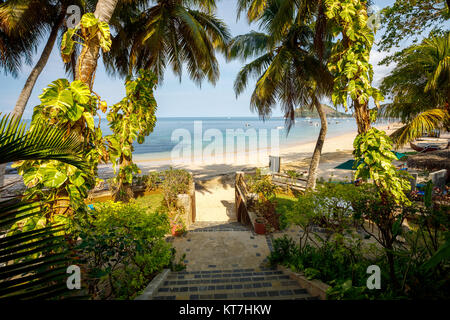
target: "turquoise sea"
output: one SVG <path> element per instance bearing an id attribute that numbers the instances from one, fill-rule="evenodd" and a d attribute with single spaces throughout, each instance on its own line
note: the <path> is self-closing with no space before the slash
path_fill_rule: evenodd
<path id="1" fill-rule="evenodd" d="M 264 121 L 256 117 L 230 117 L 198 118 L 158 118 L 157 123 L 153 131 L 145 140 L 143 144 L 134 144 L 135 149 L 134 153 L 135 159 L 143 159 L 166 158 L 177 144 L 187 142 L 176 138 L 177 129 L 185 129 L 189 134 L 191 138 L 189 142 L 192 148 L 198 143 L 199 137 L 203 137 L 201 142 L 204 149 L 212 140 L 205 139 L 205 132 L 216 132 L 220 131 L 223 137 L 224 151 L 226 142 L 226 132 L 231 130 L 239 136 L 255 129 L 259 145 L 261 145 L 259 140 L 261 135 L 265 135 L 264 129 L 266 129 L 268 148 L 271 144 L 270 141 L 272 133 L 271 130 L 278 130 L 279 146 L 281 148 L 294 144 L 315 141 L 320 129 L 320 119 L 314 119 L 298 118 L 287 135 L 285 124 L 285 119 L 280 117 L 267 119 Z M 330 118 L 328 128 L 327 138 L 354 131 L 356 130 L 356 123 L 354 118 L 350 118 L 336 119 Z M 105 135 L 110 134 L 110 129 L 106 127 L 101 129 Z M 198 134 L 199 127 L 201 127 L 201 135 Z M 249 143 L 248 135 L 245 143 Z M 197 134 L 193 131 L 196 126 Z M 171 135 L 175 135 L 173 140 Z"/>
<path id="2" fill-rule="evenodd" d="M 237 136 L 245 134 L 250 129 L 256 131 L 258 142 L 261 134 L 265 135 L 263 129 L 267 130 L 268 147 L 272 146 L 270 144 L 271 130 L 278 130 L 279 149 L 294 144 L 311 142 L 316 140 L 320 129 L 320 120 L 313 118 L 297 118 L 288 135 L 285 125 L 285 120 L 281 117 L 275 117 L 267 119 L 264 121 L 256 117 L 172 117 L 170 118 L 160 117 L 157 121 L 156 125 L 153 131 L 145 140 L 143 144 L 134 143 L 134 153 L 135 159 L 159 159 L 168 157 L 175 146 L 181 142 L 187 143 L 180 138 L 172 140 L 172 136 L 181 130 L 190 136 L 190 143 L 192 148 L 200 142 L 203 148 L 214 140 L 204 140 L 204 133 L 212 131 L 208 129 L 215 129 L 211 132 L 219 133 L 223 134 L 223 143 L 225 148 L 227 130 L 231 130 L 237 134 Z M 328 117 L 328 130 L 327 137 L 331 137 L 355 131 L 357 127 L 354 118 L 338 118 Z M 112 133 L 103 117 L 101 123 L 101 128 L 105 136 Z M 194 126 L 195 122 L 197 127 L 197 134 L 194 134 Z M 201 128 L 200 134 L 198 134 L 199 127 Z M 247 136 L 246 144 L 249 141 Z"/>

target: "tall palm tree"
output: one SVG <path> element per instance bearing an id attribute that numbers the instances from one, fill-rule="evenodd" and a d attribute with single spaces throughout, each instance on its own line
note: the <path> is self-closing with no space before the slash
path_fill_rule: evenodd
<path id="1" fill-rule="evenodd" d="M 215 54 L 215 49 L 225 52 L 226 44 L 231 38 L 227 26 L 212 13 L 215 8 L 215 0 L 157 0 L 154 6 L 149 7 L 143 11 L 126 12 L 114 17 L 110 22 L 117 32 L 112 42 L 111 50 L 104 55 L 107 69 L 110 73 L 119 74 L 124 77 L 140 69 L 151 69 L 158 77 L 160 83 L 163 79 L 165 70 L 168 65 L 181 78 L 183 65 L 186 65 L 190 78 L 199 84 L 205 78 L 212 83 L 215 83 L 219 76 L 219 69 Z"/>
<path id="2" fill-rule="evenodd" d="M 392 99 L 392 103 L 386 104 L 383 109 L 383 116 L 395 118 L 400 118 L 405 125 L 394 132 L 391 136 L 397 145 L 401 146 L 427 132 L 444 127 L 449 131 L 450 125 L 450 32 L 447 31 L 443 36 L 432 36 L 424 40 L 421 44 L 412 46 L 404 50 L 397 58 L 397 65 L 389 75 L 382 80 L 381 90 Z"/>
<path id="3" fill-rule="evenodd" d="M 20 62 L 24 60 L 31 63 L 31 56 L 40 44 L 42 40 L 45 40 L 45 44 L 38 60 L 32 69 L 18 98 L 12 114 L 17 117 L 21 117 L 25 109 L 35 84 L 37 80 L 47 63 L 59 34 L 61 36 L 66 29 L 65 20 L 67 8 L 71 5 L 76 5 L 83 9 L 92 1 L 74 0 L 60 0 L 56 1 L 46 0 L 7 0 L 1 2 L 0 9 L 0 32 L 3 34 L 5 39 L 10 39 L 9 43 L 18 43 L 13 46 L 0 46 L 3 58 L 2 64 L 4 68 L 9 65 L 15 67 L 4 69 L 15 76 L 20 68 Z M 21 51 L 14 50 L 14 47 L 20 46 L 23 43 Z"/>
<path id="4" fill-rule="evenodd" d="M 327 68 L 325 59 L 329 52 L 325 49 L 319 59 L 314 46 L 315 31 L 309 26 L 302 22 L 303 11 L 297 10 L 290 21 L 286 21 L 284 31 L 275 38 L 271 35 L 254 32 L 237 37 L 230 42 L 229 57 L 246 59 L 257 55 L 257 58 L 243 67 L 236 78 L 234 87 L 237 96 L 244 90 L 248 82 L 249 77 L 257 77 L 257 83 L 251 97 L 250 107 L 257 111 L 263 119 L 268 116 L 279 100 L 286 119 L 288 131 L 291 127 L 295 118 L 295 108 L 300 107 L 315 108 L 319 114 L 321 122 L 321 128 L 311 162 L 307 184 L 307 188 L 314 189 L 319 161 L 327 129 L 326 116 L 322 108 L 320 101 L 322 97 L 330 96 L 333 85 L 333 79 Z M 281 4 L 277 1 L 272 1 L 260 16 L 261 23 L 266 30 L 271 30 L 271 21 L 276 17 Z"/>

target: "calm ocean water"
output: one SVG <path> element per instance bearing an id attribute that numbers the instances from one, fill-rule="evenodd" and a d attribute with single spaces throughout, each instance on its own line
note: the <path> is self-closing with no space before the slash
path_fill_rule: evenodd
<path id="1" fill-rule="evenodd" d="M 188 118 L 184 117 L 176 118 L 164 118 L 162 117 L 157 119 L 156 125 L 153 131 L 145 140 L 143 144 L 134 143 L 135 148 L 134 155 L 138 158 L 161 158 L 168 157 L 173 148 L 181 141 L 179 138 L 172 140 L 172 136 L 177 129 L 184 129 L 185 133 L 190 132 L 192 149 L 195 143 L 194 139 L 200 135 L 194 135 L 194 122 L 198 122 L 197 129 L 201 123 L 202 135 L 209 129 L 215 129 L 216 133 L 221 132 L 223 136 L 223 143 L 225 144 L 227 129 L 230 130 L 242 129 L 244 132 L 249 129 L 255 129 L 258 136 L 266 128 L 268 139 L 268 146 L 270 146 L 271 129 L 278 130 L 279 142 L 280 148 L 296 143 L 302 143 L 316 141 L 320 128 L 320 123 L 319 119 L 297 118 L 295 124 L 291 129 L 287 136 L 283 117 L 274 117 L 263 121 L 256 117 L 240 117 Z M 328 117 L 328 130 L 327 137 L 331 137 L 350 132 L 355 131 L 357 127 L 354 118 L 338 118 Z M 104 136 L 112 133 L 103 117 L 101 126 Z M 203 140 L 203 148 L 212 142 Z"/>

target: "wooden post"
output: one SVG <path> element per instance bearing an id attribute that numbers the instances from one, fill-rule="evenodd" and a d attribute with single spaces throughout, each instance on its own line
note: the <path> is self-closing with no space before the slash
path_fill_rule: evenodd
<path id="1" fill-rule="evenodd" d="M 237 171 L 235 177 L 235 210 L 236 218 L 238 222 L 241 222 L 241 218 L 239 214 L 239 208 L 241 201 L 238 189 L 239 188 L 238 185 L 240 179 L 244 177 L 244 172 L 242 171 Z"/>

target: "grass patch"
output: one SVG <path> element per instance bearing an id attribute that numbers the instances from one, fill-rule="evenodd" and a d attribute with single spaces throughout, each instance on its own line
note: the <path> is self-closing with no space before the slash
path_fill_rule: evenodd
<path id="1" fill-rule="evenodd" d="M 280 215 L 279 219 L 280 227 L 281 230 L 285 229 L 288 225 L 288 222 L 286 216 L 287 213 L 292 211 L 294 206 L 297 201 L 297 198 L 291 195 L 289 195 L 282 193 L 277 193 L 275 198 L 276 204 L 276 212 Z"/>
<path id="2" fill-rule="evenodd" d="M 153 193 L 153 191 L 151 194 L 147 194 L 142 196 L 135 199 L 135 202 L 141 206 L 144 207 L 148 208 L 150 212 L 154 212 L 161 204 L 163 200 L 164 197 L 162 193 L 157 192 Z"/>

